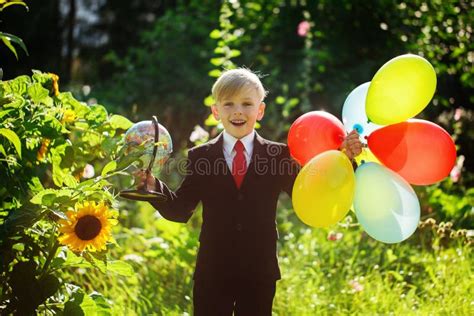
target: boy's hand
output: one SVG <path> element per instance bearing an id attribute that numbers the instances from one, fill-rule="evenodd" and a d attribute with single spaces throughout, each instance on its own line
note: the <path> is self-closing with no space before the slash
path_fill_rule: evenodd
<path id="1" fill-rule="evenodd" d="M 154 176 L 150 173 L 147 173 L 145 169 L 139 169 L 134 172 L 133 173 L 133 177 L 134 175 L 137 185 L 137 189 L 144 189 L 144 188 L 155 191 L 156 189 L 155 180 Z M 145 186 L 146 183 L 146 187 Z"/>
<path id="2" fill-rule="evenodd" d="M 362 152 L 362 148 L 363 146 L 359 138 L 359 135 L 356 130 L 353 130 L 346 136 L 342 144 L 340 149 L 347 155 L 350 160 L 357 156 Z"/>

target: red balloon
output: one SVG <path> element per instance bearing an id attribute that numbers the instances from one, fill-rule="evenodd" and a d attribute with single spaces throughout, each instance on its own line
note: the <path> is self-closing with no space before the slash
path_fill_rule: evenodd
<path id="1" fill-rule="evenodd" d="M 288 144 L 292 157 L 301 165 L 305 165 L 310 159 L 324 151 L 338 149 L 341 145 L 346 134 L 342 123 L 338 118 L 331 114 L 323 111 L 312 111 L 304 114 L 294 121 L 289 130 L 288 137 Z"/>
<path id="2" fill-rule="evenodd" d="M 374 131 L 368 136 L 368 145 L 373 154 L 386 166 L 399 174 L 411 184 L 420 185 L 426 185 L 435 183 L 443 179 L 448 176 L 456 161 L 456 149 L 453 141 L 448 133 L 438 125 L 428 121 L 417 119 L 413 119 L 405 122 L 387 126 Z"/>

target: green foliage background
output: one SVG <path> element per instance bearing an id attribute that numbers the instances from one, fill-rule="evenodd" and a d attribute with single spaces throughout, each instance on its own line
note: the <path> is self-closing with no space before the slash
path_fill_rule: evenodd
<path id="1" fill-rule="evenodd" d="M 259 72 L 269 93 L 266 115 L 258 132 L 271 139 L 285 142 L 289 125 L 303 112 L 324 109 L 339 117 L 345 97 L 357 86 L 370 80 L 380 66 L 398 54 L 413 53 L 426 57 L 437 71 L 438 85 L 434 99 L 419 116 L 441 125 L 451 134 L 465 163 L 459 165 L 460 177 L 449 177 L 437 184 L 415 188 L 422 207 L 422 220 L 416 233 L 402 244 L 386 245 L 373 240 L 362 231 L 352 213 L 341 223 L 327 229 L 309 229 L 295 217 L 289 198 L 283 195 L 278 206 L 279 255 L 283 278 L 278 284 L 274 307 L 275 315 L 354 314 L 473 314 L 472 273 L 472 239 L 474 224 L 473 147 L 474 53 L 472 37 L 473 3 L 465 0 L 357 1 L 343 0 L 165 1 L 151 2 L 136 0 L 121 3 L 105 0 L 95 6 L 86 0 L 77 3 L 88 5 L 99 18 L 96 22 L 76 20 L 77 36 L 69 69 L 62 51 L 67 48 L 60 30 L 69 24 L 57 1 L 29 3 L 30 11 L 13 11 L 1 26 L 25 41 L 29 56 L 19 54 L 20 64 L 15 63 L 9 47 L 0 47 L 1 63 L 6 75 L 0 86 L 0 287 L 0 313 L 114 315 L 180 315 L 192 313 L 192 277 L 201 220 L 199 206 L 188 225 L 166 222 L 150 205 L 117 199 L 117 192 L 134 184 L 127 168 L 137 157 L 121 158 L 122 134 L 134 122 L 156 115 L 173 136 L 176 160 L 186 156 L 186 149 L 195 144 L 188 138 L 195 125 L 202 125 L 213 138 L 220 130 L 218 123 L 209 118 L 210 88 L 222 69 L 245 66 Z M 58 219 L 77 202 L 86 200 L 105 201 L 120 212 L 120 224 L 114 228 L 115 243 L 110 243 L 106 252 L 79 255 L 58 244 Z M 173 164 L 160 175 L 174 189 L 183 179 Z M 46 41 L 40 27 L 24 27 L 25 14 L 43 22 L 49 37 Z M 93 34 L 105 34 L 110 40 L 101 44 L 89 44 Z M 298 35 L 299 23 L 309 22 L 309 32 Z M 83 177 L 86 164 L 95 168 L 92 178 Z M 62 93 L 57 90 L 57 77 L 48 71 L 59 72 Z M 19 22 L 18 32 L 10 28 Z M 75 116 L 68 120 L 66 112 Z"/>

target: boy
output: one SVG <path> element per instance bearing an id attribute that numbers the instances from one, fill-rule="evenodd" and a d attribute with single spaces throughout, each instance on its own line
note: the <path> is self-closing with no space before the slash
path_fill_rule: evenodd
<path id="1" fill-rule="evenodd" d="M 162 182 L 152 177 L 145 179 L 144 172 L 136 172 L 142 187 L 146 181 L 149 186 L 166 195 L 168 199 L 164 202 L 150 202 L 164 218 L 172 221 L 187 222 L 198 202 L 203 201 L 203 222 L 199 239 L 200 243 L 194 276 L 193 299 L 195 315 L 244 315 L 271 315 L 276 281 L 281 278 L 277 257 L 277 244 L 278 234 L 275 221 L 278 196 L 282 190 L 291 195 L 293 184 L 300 167 L 290 156 L 287 145 L 263 139 L 254 129 L 255 123 L 263 118 L 265 109 L 264 99 L 267 93 L 258 77 L 248 69 L 241 68 L 224 72 L 213 85 L 212 92 L 216 104 L 211 107 L 213 116 L 222 122 L 224 130 L 220 135 L 208 142 L 190 149 L 188 155 L 186 176 L 175 193 Z M 356 132 L 352 132 L 345 140 L 342 147 L 350 159 L 360 153 L 361 145 Z"/>

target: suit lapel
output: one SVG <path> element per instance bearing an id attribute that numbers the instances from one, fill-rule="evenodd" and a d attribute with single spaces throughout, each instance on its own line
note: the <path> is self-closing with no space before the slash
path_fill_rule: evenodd
<path id="1" fill-rule="evenodd" d="M 237 188 L 231 171 L 228 167 L 223 153 L 223 133 L 221 133 L 216 137 L 207 143 L 209 146 L 208 151 L 211 164 L 211 170 L 213 175 L 217 177 L 219 182 L 223 185 L 223 187 L 227 186 L 236 192 Z M 213 171 L 217 169 L 217 172 Z"/>

